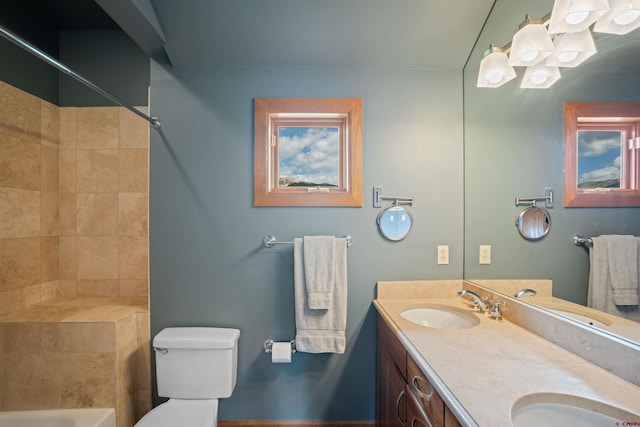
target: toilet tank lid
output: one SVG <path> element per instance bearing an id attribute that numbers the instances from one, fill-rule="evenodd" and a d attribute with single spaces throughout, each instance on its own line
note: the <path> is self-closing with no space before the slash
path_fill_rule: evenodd
<path id="1" fill-rule="evenodd" d="M 168 348 L 209 349 L 229 349 L 235 347 L 240 334 L 239 329 L 225 328 L 201 327 L 174 327 L 164 329 L 153 338 L 153 347 Z"/>

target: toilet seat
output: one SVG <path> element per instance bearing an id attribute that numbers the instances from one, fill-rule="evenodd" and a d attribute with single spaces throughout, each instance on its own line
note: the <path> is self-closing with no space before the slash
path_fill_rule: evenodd
<path id="1" fill-rule="evenodd" d="M 217 426 L 217 419 L 218 399 L 189 400 L 171 399 L 166 402 L 154 408 L 141 419 L 134 427 L 213 427 Z"/>

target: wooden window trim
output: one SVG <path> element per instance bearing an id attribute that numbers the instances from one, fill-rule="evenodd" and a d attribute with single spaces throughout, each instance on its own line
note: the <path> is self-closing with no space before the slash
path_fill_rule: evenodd
<path id="1" fill-rule="evenodd" d="M 254 103 L 254 206 L 329 206 L 362 207 L 362 100 L 354 98 L 255 98 Z M 344 126 L 340 152 L 340 178 L 345 184 L 343 188 L 331 188 L 326 192 L 314 192 L 304 188 L 279 189 L 277 185 L 277 150 L 271 147 L 270 138 L 274 121 L 284 123 L 298 121 L 305 116 L 310 117 L 307 123 L 336 123 L 336 120 L 327 117 L 343 118 Z"/>
<path id="2" fill-rule="evenodd" d="M 633 176 L 634 180 L 630 189 L 604 189 L 600 190 L 594 189 L 586 190 L 577 188 L 577 162 L 578 144 L 577 135 L 579 128 L 584 129 L 589 125 L 579 126 L 579 119 L 592 118 L 584 121 L 584 123 L 598 123 L 598 118 L 607 118 L 610 122 L 612 117 L 620 121 L 619 129 L 625 128 L 630 121 L 640 122 L 640 103 L 566 103 L 564 110 L 564 164 L 565 168 L 564 179 L 564 207 L 625 207 L 640 206 L 640 190 L 637 184 L 639 179 L 638 174 L 638 150 L 633 154 L 628 171 L 623 179 Z"/>

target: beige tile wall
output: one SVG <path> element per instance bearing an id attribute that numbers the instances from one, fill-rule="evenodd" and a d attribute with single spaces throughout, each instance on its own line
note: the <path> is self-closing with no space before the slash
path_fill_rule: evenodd
<path id="1" fill-rule="evenodd" d="M 60 108 L 0 81 L 0 316 L 57 295 L 124 296 L 145 296 L 148 292 L 148 155 L 149 127 L 146 122 L 124 108 L 112 107 Z"/>
<path id="2" fill-rule="evenodd" d="M 86 108 L 66 107 L 60 109 L 60 226 L 60 278 L 67 287 L 75 288 L 76 295 L 93 296 L 148 296 L 148 123 L 127 110 L 116 107 L 92 107 Z"/>
<path id="3" fill-rule="evenodd" d="M 0 316 L 61 294 L 59 278 L 59 144 L 60 120 L 58 107 L 0 81 Z"/>
<path id="4" fill-rule="evenodd" d="M 148 297 L 148 123 L 123 108 L 59 108 L 0 81 L 0 317 L 6 318 L 21 309 L 61 296 Z M 60 322 L 47 316 L 47 307 L 41 307 L 35 321 L 0 323 L 0 407 L 12 409 L 105 406 L 117 408 L 117 427 L 129 427 L 151 408 L 149 313 L 143 311 L 114 322 Z M 91 311 L 100 314 L 100 305 Z"/>

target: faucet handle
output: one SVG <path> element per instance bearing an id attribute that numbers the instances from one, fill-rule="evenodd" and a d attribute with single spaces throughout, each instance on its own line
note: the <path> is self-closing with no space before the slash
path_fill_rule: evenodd
<path id="1" fill-rule="evenodd" d="M 506 304 L 504 301 L 497 301 L 493 303 L 489 312 L 489 316 L 494 319 L 497 320 L 501 320 L 502 318 L 502 311 L 501 306 L 505 308 Z"/>
<path id="2" fill-rule="evenodd" d="M 530 295 L 534 296 L 538 294 L 537 293 L 534 289 L 524 288 L 526 289 L 522 289 L 515 294 L 514 295 L 515 298 L 520 298 L 526 295 Z"/>

